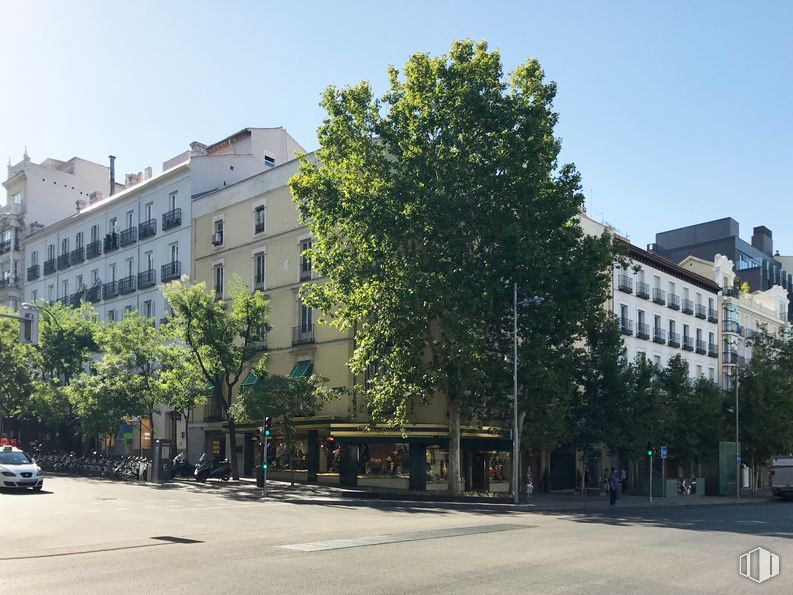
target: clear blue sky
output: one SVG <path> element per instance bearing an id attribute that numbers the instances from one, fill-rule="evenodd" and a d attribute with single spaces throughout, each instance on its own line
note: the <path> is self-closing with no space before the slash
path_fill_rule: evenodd
<path id="1" fill-rule="evenodd" d="M 141 1 L 129 2 L 12 0 L 3 4 L 0 34 L 3 75 L 0 85 L 0 158 L 17 162 L 27 144 L 32 159 L 83 157 L 104 163 L 112 152 L 122 175 L 152 165 L 158 172 L 162 161 L 186 149 L 190 141 L 212 142 L 246 126 L 284 126 L 308 149 L 316 148 L 316 128 L 323 116 L 317 102 L 324 86 L 369 80 L 382 92 L 387 64 L 401 65 L 414 51 L 445 52 L 454 38 L 484 39 L 501 51 L 506 71 L 530 56 L 540 59 L 548 77 L 558 83 L 559 134 L 563 139 L 563 160 L 575 162 L 582 174 L 590 215 L 610 221 L 640 246 L 652 240 L 656 231 L 726 216 L 738 218 L 747 240 L 754 225 L 767 224 L 781 253 L 793 254 L 793 201 L 789 200 L 793 163 L 793 2 L 698 1 L 646 2 L 474 2 L 452 1 L 352 2 L 277 2 Z"/>

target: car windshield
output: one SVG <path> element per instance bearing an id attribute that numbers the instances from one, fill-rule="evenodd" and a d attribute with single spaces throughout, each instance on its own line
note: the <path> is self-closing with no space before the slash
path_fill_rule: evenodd
<path id="1" fill-rule="evenodd" d="M 23 452 L 0 452 L 0 465 L 20 465 L 31 464 L 31 459 Z"/>

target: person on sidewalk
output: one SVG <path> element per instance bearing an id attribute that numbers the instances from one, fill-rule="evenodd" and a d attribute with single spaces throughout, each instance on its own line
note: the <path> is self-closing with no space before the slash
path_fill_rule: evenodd
<path id="1" fill-rule="evenodd" d="M 617 496 L 617 492 L 619 488 L 619 479 L 615 468 L 611 467 L 611 472 L 608 478 L 608 482 L 610 499 L 610 506 L 613 506 L 616 502 Z"/>

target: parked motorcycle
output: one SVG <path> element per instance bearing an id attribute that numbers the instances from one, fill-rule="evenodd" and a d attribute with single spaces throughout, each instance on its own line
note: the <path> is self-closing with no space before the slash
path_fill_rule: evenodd
<path id="1" fill-rule="evenodd" d="M 187 462 L 185 454 L 180 452 L 173 458 L 171 468 L 171 477 L 172 479 L 178 476 L 188 478 L 195 474 L 195 467 Z"/>
<path id="2" fill-rule="evenodd" d="M 227 459 L 211 461 L 205 452 L 199 459 L 194 472 L 195 477 L 197 482 L 203 482 L 210 478 L 216 478 L 224 481 L 228 481 L 231 475 L 231 467 L 230 463 Z"/>

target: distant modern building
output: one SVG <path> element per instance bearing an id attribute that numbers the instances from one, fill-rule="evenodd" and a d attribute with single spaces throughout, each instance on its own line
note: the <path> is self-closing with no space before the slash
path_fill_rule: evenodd
<path id="1" fill-rule="evenodd" d="M 109 181 L 109 168 L 77 157 L 64 161 L 48 158 L 39 164 L 33 163 L 26 151 L 22 160 L 15 164 L 8 163 L 7 179 L 2 183 L 6 193 L 5 202 L 0 208 L 0 304 L 17 310 L 24 295 L 25 272 L 26 262 L 24 258 L 25 239 L 29 233 L 75 213 L 82 205 L 86 204 L 94 192 L 107 189 Z"/>
<path id="2" fill-rule="evenodd" d="M 739 237 L 739 223 L 730 217 L 657 233 L 655 243 L 650 245 L 650 251 L 676 263 L 683 261 L 686 257 L 693 256 L 711 262 L 717 254 L 723 255 L 734 263 L 737 277 L 741 283 L 747 283 L 751 291 L 766 291 L 777 285 L 781 286 L 787 291 L 789 300 L 793 301 L 793 276 L 789 272 L 793 263 L 793 257 L 782 256 L 774 252 L 772 233 L 766 226 L 759 226 L 754 228 L 750 244 Z M 789 305 L 788 320 L 793 320 L 793 313 Z"/>

